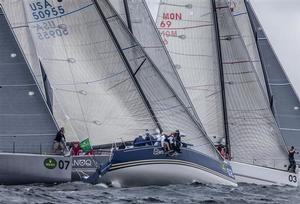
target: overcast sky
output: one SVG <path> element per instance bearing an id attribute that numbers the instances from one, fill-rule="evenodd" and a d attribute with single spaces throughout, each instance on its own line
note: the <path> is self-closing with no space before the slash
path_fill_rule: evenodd
<path id="1" fill-rule="evenodd" d="M 300 97 L 300 0 L 249 0 L 254 8 L 255 11 L 274 49 L 283 67 L 299 97 Z M 159 0 L 146 0 L 149 5 L 151 12 L 155 11 L 159 4 Z"/>
<path id="2" fill-rule="evenodd" d="M 300 98 L 300 0 L 249 0 L 254 8 L 257 15 L 278 57 L 297 93 Z"/>

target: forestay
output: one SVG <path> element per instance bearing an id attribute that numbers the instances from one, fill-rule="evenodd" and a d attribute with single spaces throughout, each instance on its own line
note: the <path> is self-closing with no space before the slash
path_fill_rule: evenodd
<path id="1" fill-rule="evenodd" d="M 256 72 L 254 68 L 242 39 L 238 31 L 232 15 L 228 6 L 227 1 L 223 0 L 217 0 L 216 4 L 220 37 L 221 48 L 223 63 L 225 87 L 229 132 L 232 156 L 232 160 L 246 163 L 263 166 L 281 169 L 285 169 L 288 163 L 287 154 L 284 143 L 274 118 L 270 109 L 265 95 Z"/>
<path id="2" fill-rule="evenodd" d="M 219 143 L 221 139 L 225 137 L 224 128 L 222 97 L 218 59 L 216 48 L 216 39 L 214 29 L 211 0 L 164 0 L 160 3 L 157 21 L 157 25 L 165 44 L 176 66 L 178 72 L 189 95 L 199 117 L 208 135 L 215 143 Z"/>
<path id="3" fill-rule="evenodd" d="M 198 117 L 194 110 L 193 106 L 184 88 L 176 70 L 175 66 L 172 61 L 165 47 L 158 31 L 144 0 L 125 0 L 124 3 L 127 9 L 126 11 L 120 11 L 120 13 L 127 13 L 128 27 L 136 38 L 152 61 L 170 85 L 180 99 L 195 118 L 195 119 L 199 121 Z"/>
<path id="4" fill-rule="evenodd" d="M 252 8 L 250 4 L 247 4 L 249 14 L 256 37 L 257 43 L 264 69 L 265 69 L 268 83 L 270 90 L 272 106 L 278 124 L 282 135 L 286 142 L 288 146 L 294 146 L 298 149 L 300 149 L 300 140 L 299 136 L 300 130 L 299 126 L 300 122 L 300 103 L 296 93 L 289 79 L 279 61 L 264 31 L 255 15 Z"/>
<path id="5" fill-rule="evenodd" d="M 238 28 L 249 54 L 252 63 L 256 71 L 262 87 L 266 95 L 268 95 L 263 71 L 259 54 L 257 49 L 256 42 L 254 37 L 253 32 L 248 14 L 245 4 L 244 0 L 234 0 L 233 2 L 232 12 Z"/>
<path id="6" fill-rule="evenodd" d="M 29 153 L 47 153 L 51 152 L 54 138 L 57 130 L 53 119 L 43 98 L 27 62 L 17 42 L 1 6 L 0 13 L 0 42 L 1 46 L 0 55 L 0 151 L 6 152 Z"/>
<path id="7" fill-rule="evenodd" d="M 49 1 L 42 8 L 34 7 L 39 1 L 33 0 L 29 2 L 24 1 L 30 28 L 40 57 L 50 80 L 55 88 L 65 112 L 69 117 L 79 137 L 90 137 L 93 144 L 101 144 L 110 143 L 121 137 L 125 139 L 131 139 L 147 128 L 153 130 L 160 125 L 164 131 L 172 131 L 179 129 L 186 133 L 191 143 L 196 139 L 195 147 L 208 155 L 215 156 L 215 151 L 205 136 L 193 121 L 184 107 L 153 65 L 126 27 L 107 1 L 102 0 L 97 2 L 86 0 L 79 1 L 64 0 L 63 2 Z M 51 12 L 49 8 L 47 4 L 51 5 Z M 50 24 L 51 26 L 43 27 Z"/>

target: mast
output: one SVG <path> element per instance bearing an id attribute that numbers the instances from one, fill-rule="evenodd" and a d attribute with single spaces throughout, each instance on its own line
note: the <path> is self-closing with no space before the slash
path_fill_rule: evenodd
<path id="1" fill-rule="evenodd" d="M 133 33 L 131 21 L 129 9 L 127 0 L 123 0 L 125 12 L 126 17 L 127 21 L 128 29 L 129 29 L 131 33 Z"/>
<path id="2" fill-rule="evenodd" d="M 125 56 L 123 51 L 111 28 L 102 10 L 97 1 L 98 0 L 93 0 L 94 3 L 100 15 L 103 20 L 105 25 L 107 28 L 109 33 L 112 38 L 113 42 L 114 42 L 117 49 L 122 58 L 122 59 L 126 65 L 126 67 L 137 88 L 143 99 L 147 108 L 151 115 L 155 123 L 160 131 L 161 132 L 163 131 L 161 126 L 149 102 L 146 97 L 137 80 L 135 76 L 139 69 L 134 73 L 133 72 L 131 68 L 130 64 Z M 144 60 L 142 63 L 142 65 L 144 61 L 145 62 Z"/>
<path id="3" fill-rule="evenodd" d="M 229 131 L 228 126 L 227 109 L 226 102 L 225 85 L 224 81 L 223 64 L 221 49 L 219 32 L 218 19 L 216 11 L 217 8 L 216 7 L 215 0 L 212 0 L 212 4 L 214 20 L 214 24 L 216 39 L 217 49 L 218 53 L 218 57 L 220 77 L 221 87 L 222 97 L 223 115 L 225 132 L 226 152 L 228 154 L 229 158 L 231 157 L 230 144 Z"/>

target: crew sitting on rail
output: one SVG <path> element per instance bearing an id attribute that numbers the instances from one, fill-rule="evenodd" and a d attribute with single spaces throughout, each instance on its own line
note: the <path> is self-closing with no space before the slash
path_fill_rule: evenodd
<path id="1" fill-rule="evenodd" d="M 167 152 L 171 150 L 170 148 L 169 139 L 168 141 L 168 136 L 164 133 L 162 133 L 162 139 L 161 140 L 162 146 L 165 152 Z"/>
<path id="2" fill-rule="evenodd" d="M 155 141 L 156 141 L 152 135 L 147 131 L 149 130 L 146 130 L 145 137 L 146 146 L 147 145 L 154 145 Z"/>
<path id="3" fill-rule="evenodd" d="M 162 136 L 159 132 L 156 136 L 156 140 L 154 144 L 154 146 L 162 146 L 163 147 L 162 143 L 161 142 Z"/>
<path id="4" fill-rule="evenodd" d="M 136 137 L 133 143 L 133 145 L 134 147 L 145 146 L 146 143 L 144 139 L 140 134 L 137 138 Z"/>

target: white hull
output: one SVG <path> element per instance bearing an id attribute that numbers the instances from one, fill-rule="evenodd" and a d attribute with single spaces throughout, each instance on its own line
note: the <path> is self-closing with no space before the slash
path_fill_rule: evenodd
<path id="1" fill-rule="evenodd" d="M 248 164 L 231 161 L 230 160 L 230 164 L 234 173 L 237 182 L 240 183 L 248 183 L 262 185 L 283 185 L 298 186 L 299 174 L 292 173 L 285 171 L 269 168 L 252 165 Z"/>
<path id="2" fill-rule="evenodd" d="M 56 155 L 47 155 L 29 154 L 7 153 L 0 153 L 0 184 L 18 184 L 41 183 L 54 183 L 67 182 L 71 180 L 71 171 L 72 167 L 71 162 L 71 157 L 67 157 Z"/>
<path id="3" fill-rule="evenodd" d="M 214 174 L 201 169 L 188 166 L 181 165 L 175 164 L 143 164 L 145 165 L 132 166 L 114 170 L 114 167 L 111 167 L 111 171 L 108 172 L 105 176 L 101 178 L 101 182 L 114 184 L 123 187 L 137 186 L 156 185 L 184 184 L 192 183 L 196 181 L 202 183 L 220 184 L 223 185 L 237 186 L 237 184 L 233 181 L 223 178 L 219 175 Z"/>

